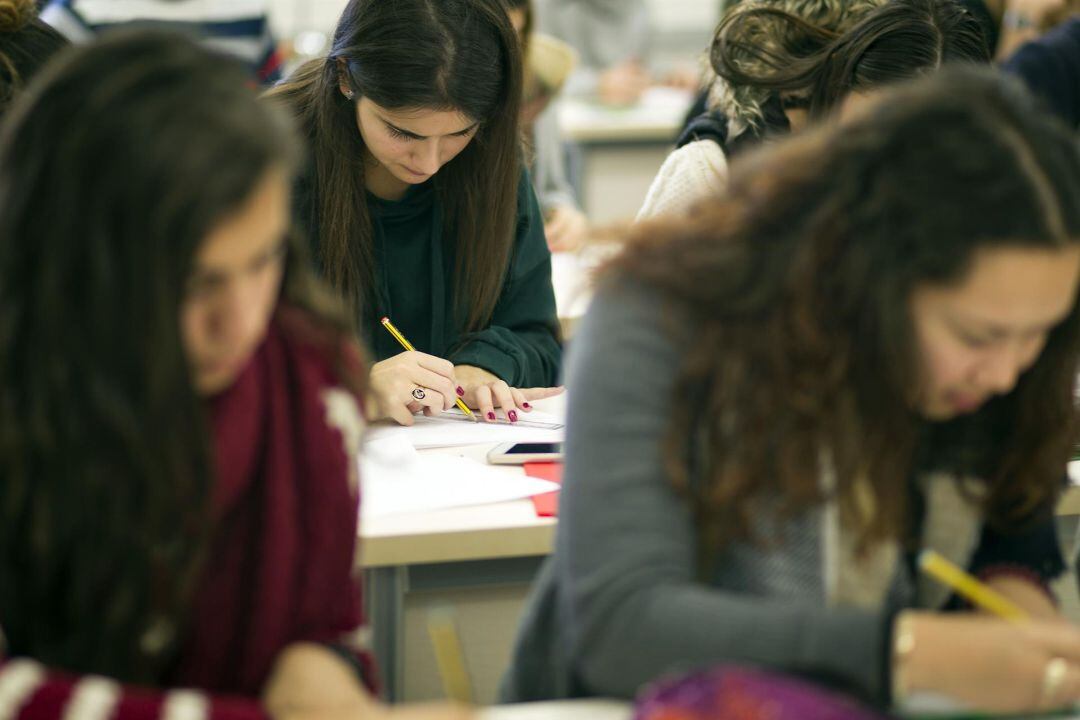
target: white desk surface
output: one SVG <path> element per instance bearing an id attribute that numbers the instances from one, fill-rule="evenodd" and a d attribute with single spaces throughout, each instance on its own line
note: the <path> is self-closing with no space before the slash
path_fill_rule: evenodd
<path id="1" fill-rule="evenodd" d="M 577 142 L 649 142 L 672 144 L 682 124 L 683 118 L 693 101 L 692 93 L 665 87 L 649 88 L 638 104 L 624 108 L 614 108 L 575 98 L 564 98 L 559 101 L 559 124 L 565 138 Z"/>
<path id="2" fill-rule="evenodd" d="M 477 720 L 632 720 L 632 706 L 626 702 L 597 699 L 548 702 L 528 703 L 490 707 L 479 710 L 476 716 Z"/>
<path id="3" fill-rule="evenodd" d="M 366 568 L 431 563 L 547 555 L 553 548 L 555 518 L 538 517 L 530 499 L 523 499 L 509 502 L 389 516 L 372 519 L 363 524 L 360 530 L 361 566 Z M 420 452 L 440 452 L 466 455 L 482 462 L 495 443 L 471 446 L 424 450 Z M 564 415 L 565 396 L 535 402 L 537 410 Z M 522 467 L 506 466 L 499 469 L 508 473 L 522 474 Z"/>
<path id="4" fill-rule="evenodd" d="M 530 499 L 509 502 L 383 517 L 369 521 L 360 528 L 361 565 L 366 568 L 431 563 L 547 555 L 552 551 L 556 519 L 538 517 Z M 1057 509 L 1057 515 L 1080 515 L 1080 485 L 1073 485 L 1064 494 Z M 474 446 L 426 450 L 420 452 L 448 452 L 467 455 L 482 462 L 493 443 Z M 537 409 L 562 415 L 565 411 L 565 395 L 536 403 Z M 499 469 L 509 473 L 523 473 L 522 467 L 507 466 Z M 1080 480 L 1080 465 L 1076 465 L 1077 476 Z"/>

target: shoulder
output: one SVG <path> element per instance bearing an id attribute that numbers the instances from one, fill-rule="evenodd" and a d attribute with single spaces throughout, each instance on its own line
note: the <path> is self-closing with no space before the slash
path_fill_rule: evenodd
<path id="1" fill-rule="evenodd" d="M 684 212 L 699 199 L 722 192 L 726 183 L 728 172 L 727 160 L 723 149 L 713 140 L 699 140 L 687 144 L 672 152 L 666 159 L 650 187 L 637 219 L 639 220 L 664 214 Z"/>
<path id="2" fill-rule="evenodd" d="M 727 162 L 725 154 L 720 144 L 711 139 L 701 139 L 686 144 L 670 154 L 664 165 L 672 172 L 686 172 L 695 174 L 700 182 L 719 188 L 727 173 Z"/>
<path id="3" fill-rule="evenodd" d="M 550 256 L 547 246 L 543 226 L 543 217 L 528 168 L 523 166 L 519 175 L 517 189 L 516 210 L 517 216 L 515 245 L 517 254 L 525 254 L 524 260 L 532 259 L 541 260 Z"/>
<path id="4" fill-rule="evenodd" d="M 276 311 L 272 323 L 289 351 L 304 364 L 327 385 L 340 385 L 350 390 L 359 399 L 367 372 L 367 363 L 363 351 L 357 342 L 345 332 L 308 310 L 292 305 L 282 303 Z"/>
<path id="5" fill-rule="evenodd" d="M 519 216 L 538 213 L 538 205 L 532 180 L 532 174 L 526 165 L 523 163 L 518 177 L 517 192 L 517 211 Z"/>
<path id="6" fill-rule="evenodd" d="M 290 376 L 303 396 L 304 406 L 318 408 L 313 411 L 323 418 L 326 426 L 340 434 L 347 457 L 353 457 L 360 451 L 360 440 L 365 427 L 362 394 L 366 378 L 366 363 L 363 352 L 357 342 L 311 312 L 295 306 L 282 304 L 273 318 L 273 328 L 284 345 L 291 360 Z M 351 490 L 356 490 L 356 474 L 351 465 L 348 473 Z"/>
<path id="7" fill-rule="evenodd" d="M 664 297 L 659 291 L 637 280 L 610 277 L 601 280 L 568 354 L 568 377 L 574 376 L 600 358 L 600 365 L 609 368 L 619 366 L 622 372 L 649 378 L 642 381 L 650 384 L 656 380 L 655 373 L 665 374 L 674 372 L 680 357 L 678 340 L 684 328 Z M 619 383 L 627 382 L 627 376 L 620 376 Z"/>

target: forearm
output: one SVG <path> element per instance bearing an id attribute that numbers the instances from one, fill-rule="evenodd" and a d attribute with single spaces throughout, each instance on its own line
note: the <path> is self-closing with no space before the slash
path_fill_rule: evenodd
<path id="1" fill-rule="evenodd" d="M 191 689 L 161 689 L 129 686 L 100 676 L 81 676 L 54 670 L 30 659 L 20 658 L 6 660 L 0 657 L 0 716 L 12 720 L 59 720 L 75 716 L 71 709 L 79 707 L 94 709 L 93 716 L 105 720 L 157 720 L 162 717 L 184 717 L 190 720 L 269 720 L 270 716 L 258 700 L 246 697 L 214 695 Z"/>
<path id="2" fill-rule="evenodd" d="M 865 696 L 883 701 L 888 696 L 883 685 L 887 618 L 883 615 L 853 610 L 832 610 L 789 599 L 756 598 L 690 584 L 632 594 L 607 611 L 600 602 L 598 612 L 585 611 L 573 656 L 591 693 L 632 698 L 642 685 L 664 674 L 724 663 L 748 664 L 830 680 L 860 691 Z"/>
<path id="3" fill-rule="evenodd" d="M 516 329 L 496 326 L 471 336 L 462 348 L 453 353 L 450 358 L 455 365 L 471 365 L 488 371 L 513 387 L 542 387 L 553 386 L 557 383 L 561 365 L 561 348 L 554 328 L 541 325 Z"/>
<path id="4" fill-rule="evenodd" d="M 275 717 L 299 716 L 340 711 L 355 712 L 357 717 L 368 715 L 375 709 L 376 702 L 364 688 L 353 667 L 328 648 L 312 643 L 298 643 L 289 646 L 281 652 L 264 690 L 263 699 L 268 712 Z"/>

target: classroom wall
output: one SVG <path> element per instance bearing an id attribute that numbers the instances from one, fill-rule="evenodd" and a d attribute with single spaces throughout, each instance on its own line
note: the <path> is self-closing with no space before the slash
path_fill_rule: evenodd
<path id="1" fill-rule="evenodd" d="M 653 23 L 657 33 L 656 49 L 661 58 L 686 55 L 704 47 L 707 42 L 708 30 L 715 25 L 718 14 L 718 0 L 649 0 Z M 277 34 L 283 38 L 293 38 L 303 33 L 318 32 L 330 36 L 341 12 L 347 0 L 270 0 L 271 18 Z"/>

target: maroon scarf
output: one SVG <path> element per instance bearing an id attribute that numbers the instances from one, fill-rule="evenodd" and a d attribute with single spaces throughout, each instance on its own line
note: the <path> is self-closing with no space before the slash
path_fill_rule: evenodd
<path id="1" fill-rule="evenodd" d="M 196 595 L 186 643 L 169 684 L 198 687 L 209 691 L 255 695 L 260 692 L 278 653 L 288 644 L 303 641 L 322 643 L 338 642 L 363 623 L 359 587 L 354 570 L 354 550 L 357 544 L 358 498 L 348 479 L 355 476 L 355 458 L 349 455 L 342 432 L 329 424 L 324 392 L 340 386 L 328 348 L 306 316 L 296 309 L 280 308 L 270 326 L 267 337 L 234 385 L 209 403 L 218 479 L 212 495 L 213 517 L 217 530 L 207 556 L 202 585 Z"/>

